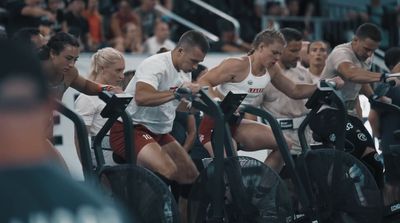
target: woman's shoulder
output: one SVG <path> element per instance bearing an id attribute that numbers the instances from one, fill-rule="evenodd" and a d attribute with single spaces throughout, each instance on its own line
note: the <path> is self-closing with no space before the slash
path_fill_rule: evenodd
<path id="1" fill-rule="evenodd" d="M 246 55 L 242 57 L 230 57 L 224 60 L 224 61 L 220 64 L 230 69 L 231 70 L 236 71 L 247 70 L 249 66 L 249 60 Z"/>

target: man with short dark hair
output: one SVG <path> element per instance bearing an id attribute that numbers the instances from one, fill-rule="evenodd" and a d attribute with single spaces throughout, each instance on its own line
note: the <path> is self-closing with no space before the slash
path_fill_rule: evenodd
<path id="1" fill-rule="evenodd" d="M 181 146 L 170 134 L 175 116 L 175 111 L 183 98 L 190 97 L 190 93 L 182 91 L 182 86 L 191 89 L 193 93 L 199 91 L 199 86 L 191 83 L 191 71 L 197 68 L 198 64 L 202 62 L 209 48 L 208 42 L 202 33 L 195 31 L 189 31 L 183 34 L 176 46 L 173 50 L 151 56 L 143 61 L 136 70 L 135 75 L 126 88 L 125 92 L 134 95 L 134 100 L 132 100 L 127 109 L 131 116 L 135 129 L 134 133 L 135 151 L 137 155 L 137 163 L 159 174 L 168 180 L 173 180 L 183 184 L 188 184 L 193 182 L 198 175 L 198 171 L 185 150 Z M 122 123 L 116 123 L 112 128 L 110 134 L 110 140 L 113 151 L 121 157 L 125 157 L 124 134 Z"/>
<path id="2" fill-rule="evenodd" d="M 0 41 L 0 156 L 0 195 L 1 199 L 0 206 L 0 222 L 47 222 L 51 223 L 70 222 L 82 222 L 82 219 L 89 219 L 92 223 L 107 222 L 128 222 L 119 212 L 115 206 L 94 190 L 74 181 L 61 170 L 54 161 L 45 142 L 47 136 L 46 131 L 48 115 L 52 110 L 48 85 L 40 64 L 33 52 L 25 49 L 20 45 L 13 42 Z"/>
<path id="3" fill-rule="evenodd" d="M 366 164 L 369 168 L 380 186 L 383 184 L 383 173 L 382 164 L 378 161 L 373 140 L 361 121 L 357 116 L 356 109 L 356 102 L 360 92 L 369 97 L 374 93 L 369 84 L 375 82 L 386 81 L 386 74 L 378 73 L 369 71 L 372 63 L 373 52 L 378 48 L 381 40 L 381 33 L 379 29 L 376 25 L 369 23 L 364 23 L 357 28 L 354 38 L 351 42 L 336 46 L 328 57 L 321 78 L 329 78 L 339 76 L 345 81 L 344 86 L 339 90 L 342 94 L 343 98 L 348 114 L 348 122 L 346 128 L 346 139 L 355 145 L 352 154 Z M 326 107 L 320 111 L 310 124 L 311 129 L 325 142 L 330 143 L 335 143 L 335 132 L 344 130 L 337 129 L 337 109 Z"/>

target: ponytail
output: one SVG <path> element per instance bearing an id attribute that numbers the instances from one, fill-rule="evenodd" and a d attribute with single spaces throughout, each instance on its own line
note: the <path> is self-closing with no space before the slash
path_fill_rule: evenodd
<path id="1" fill-rule="evenodd" d="M 252 55 L 255 51 L 254 47 L 253 49 L 252 47 L 247 54 L 248 56 Z"/>
<path id="2" fill-rule="evenodd" d="M 98 74 L 99 70 L 99 58 L 98 60 L 100 50 L 98 51 L 92 55 L 91 60 L 90 71 L 88 79 L 94 81 L 96 78 Z"/>
<path id="3" fill-rule="evenodd" d="M 100 49 L 95 53 L 92 55 L 91 60 L 91 65 L 90 69 L 89 78 L 90 80 L 94 80 L 98 77 L 100 67 L 105 67 L 110 65 L 121 59 L 123 60 L 124 58 L 121 52 L 118 51 L 113 48 L 109 47 L 105 47 L 107 48 Z"/>

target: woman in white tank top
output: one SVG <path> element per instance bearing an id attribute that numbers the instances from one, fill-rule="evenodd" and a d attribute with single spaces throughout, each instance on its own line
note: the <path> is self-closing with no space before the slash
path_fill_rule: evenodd
<path id="1" fill-rule="evenodd" d="M 294 99 L 301 99 L 309 97 L 316 90 L 316 85 L 302 84 L 296 84 L 282 74 L 279 66 L 277 62 L 286 43 L 283 36 L 279 31 L 267 29 L 257 34 L 252 44 L 254 49 L 248 53 L 250 55 L 237 58 L 229 58 L 225 60 L 205 74 L 199 81 L 199 85 L 210 86 L 209 94 L 213 97 L 217 97 L 221 99 L 230 91 L 234 93 L 247 93 L 248 95 L 244 101 L 245 104 L 251 104 L 257 96 L 261 95 L 266 85 L 270 82 L 279 90 Z M 235 126 L 231 127 L 232 131 L 233 140 L 240 144 L 247 151 L 252 151 L 264 149 L 271 149 L 272 151 L 265 161 L 267 165 L 279 172 L 284 164 L 278 149 L 277 143 L 270 127 L 252 120 L 244 119 Z M 210 140 L 213 127 L 213 123 L 211 117 L 205 117 L 202 122 L 199 129 L 199 136 L 204 146 L 212 156 L 212 148 Z M 288 142 L 289 148 L 291 148 L 291 142 Z"/>

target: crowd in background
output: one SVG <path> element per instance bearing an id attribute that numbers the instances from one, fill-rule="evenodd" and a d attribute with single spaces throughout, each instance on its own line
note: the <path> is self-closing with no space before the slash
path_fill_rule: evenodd
<path id="1" fill-rule="evenodd" d="M 154 54 L 161 46 L 171 50 L 181 34 L 189 29 L 177 23 L 170 18 L 156 10 L 157 4 L 219 36 L 219 41 L 211 44 L 211 50 L 215 52 L 248 52 L 254 35 L 265 28 L 273 28 L 290 27 L 302 30 L 305 39 L 312 40 L 315 27 L 311 18 L 327 18 L 329 13 L 324 10 L 322 1 L 314 0 L 248 0 L 236 1 L 230 0 L 218 1 L 204 0 L 209 4 L 237 19 L 240 24 L 240 35 L 236 33 L 232 23 L 185 0 L 84 0 L 8 0 L 0 2 L 0 32 L 4 35 L 11 36 L 21 28 L 32 27 L 38 28 L 45 41 L 58 31 L 65 31 L 79 37 L 82 51 L 94 52 L 98 49 L 109 46 L 125 53 L 141 53 Z M 360 8 L 346 12 L 346 17 L 339 20 L 333 20 L 324 26 L 322 39 L 328 40 L 332 46 L 348 41 L 351 37 L 346 34 L 351 32 L 360 24 L 366 22 L 374 23 L 382 28 L 383 34 L 382 48 L 399 45 L 400 19 L 399 13 L 400 7 L 394 7 L 390 4 L 383 4 L 378 0 L 366 1 L 365 9 Z M 268 16 L 267 20 L 262 20 L 262 16 Z M 287 18 L 282 21 L 278 18 Z"/>

